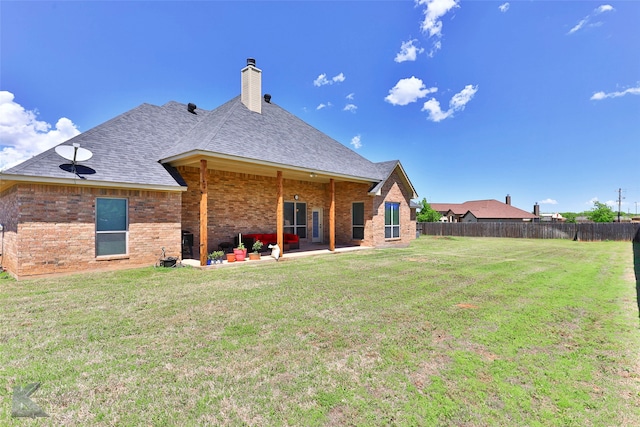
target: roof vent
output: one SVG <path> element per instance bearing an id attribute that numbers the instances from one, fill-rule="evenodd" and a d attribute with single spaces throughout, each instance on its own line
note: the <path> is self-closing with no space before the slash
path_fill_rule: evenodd
<path id="1" fill-rule="evenodd" d="M 269 94 L 265 94 L 264 97 L 265 102 L 270 103 L 271 99 L 271 95 Z"/>
<path id="2" fill-rule="evenodd" d="M 254 66 L 254 67 L 256 66 L 256 62 L 254 58 L 247 58 L 247 66 Z"/>
<path id="3" fill-rule="evenodd" d="M 195 111 L 197 107 L 196 106 L 195 104 L 191 103 L 190 102 L 187 106 L 188 111 L 193 114 L 198 114 Z"/>

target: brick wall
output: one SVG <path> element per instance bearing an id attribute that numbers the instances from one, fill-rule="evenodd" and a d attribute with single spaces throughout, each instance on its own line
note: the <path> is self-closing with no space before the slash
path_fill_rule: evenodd
<path id="1" fill-rule="evenodd" d="M 207 170 L 208 194 L 208 238 L 207 247 L 208 252 L 215 250 L 220 242 L 232 242 L 237 233 L 275 233 L 277 225 L 276 217 L 277 201 L 277 178 L 213 170 Z M 296 193 L 299 197 L 298 202 L 307 203 L 307 216 L 308 240 L 311 240 L 311 213 L 313 208 L 322 208 L 325 226 L 325 241 L 328 241 L 328 185 L 306 181 L 283 180 L 284 200 L 293 203 Z M 182 207 L 183 229 L 194 233 L 194 257 L 197 257 L 199 242 L 199 206 L 200 202 L 199 169 L 191 167 L 180 167 L 179 171 L 188 185 L 188 191 L 182 195 Z"/>
<path id="2" fill-rule="evenodd" d="M 13 243 L 14 251 L 6 253 L 11 259 L 10 273 L 18 277 L 46 274 L 153 265 L 161 255 L 161 248 L 165 247 L 167 256 L 178 256 L 180 252 L 180 219 L 181 193 L 116 189 L 105 189 L 33 184 L 16 184 L 14 192 L 19 212 L 17 216 L 17 233 Z M 128 243 L 130 252 L 125 256 L 95 257 L 95 201 L 97 197 L 128 198 L 129 230 Z"/>
<path id="3" fill-rule="evenodd" d="M 353 245 L 372 246 L 373 244 L 373 197 L 367 194 L 371 185 L 365 184 L 346 182 L 336 182 L 336 245 Z M 352 240 L 352 205 L 356 202 L 360 202 L 364 203 L 364 214 L 365 218 L 364 233 L 364 240 Z"/>
<path id="4" fill-rule="evenodd" d="M 402 178 L 395 170 L 384 185 L 380 196 L 376 196 L 372 206 L 376 214 L 373 219 L 373 244 L 377 247 L 382 247 L 394 245 L 407 245 L 416 237 L 416 225 L 415 210 L 410 209 L 410 200 L 412 195 L 409 191 Z M 385 219 L 385 202 L 399 203 L 400 239 L 385 239 L 384 233 Z"/>
<path id="5" fill-rule="evenodd" d="M 368 196 L 370 184 L 346 182 L 336 182 L 336 245 L 362 245 L 370 246 L 377 245 L 406 244 L 415 237 L 415 215 L 411 221 L 409 203 L 411 194 L 404 187 L 400 176 L 394 173 L 384 188 L 391 193 L 385 198 Z M 272 233 L 276 232 L 277 178 L 212 170 L 207 170 L 208 194 L 208 233 L 207 252 L 215 250 L 220 242 L 232 242 L 237 233 Z M 299 197 L 298 202 L 307 203 L 307 241 L 311 241 L 312 224 L 311 220 L 313 208 L 320 208 L 323 213 L 323 241 L 329 243 L 329 222 L 330 192 L 329 185 L 310 181 L 290 180 L 284 179 L 284 201 L 293 202 L 296 193 Z M 200 202 L 199 169 L 183 166 L 178 169 L 188 185 L 188 191 L 182 195 L 182 209 L 183 229 L 194 233 L 194 258 L 198 258 L 199 234 L 199 206 Z M 384 200 L 400 202 L 401 239 L 392 241 L 384 240 Z M 352 240 L 352 202 L 363 202 L 365 206 L 365 240 Z"/>
<path id="6" fill-rule="evenodd" d="M 16 242 L 16 238 L 18 211 L 17 187 L 14 186 L 0 193 L 0 222 L 3 226 L 3 230 L 0 234 L 0 244 L 2 256 L 0 258 L 3 268 L 10 272 L 15 271 L 17 267 L 16 262 L 17 249 Z"/>

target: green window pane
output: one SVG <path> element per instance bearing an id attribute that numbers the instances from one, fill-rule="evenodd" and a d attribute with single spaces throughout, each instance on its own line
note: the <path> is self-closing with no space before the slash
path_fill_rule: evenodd
<path id="1" fill-rule="evenodd" d="M 307 223 L 306 208 L 306 203 L 296 203 L 296 225 L 300 226 L 301 225 L 306 225 Z"/>
<path id="2" fill-rule="evenodd" d="M 299 237 L 300 238 L 306 238 L 307 236 L 307 231 L 306 227 L 298 227 L 296 228 L 297 232 L 296 233 Z"/>
<path id="3" fill-rule="evenodd" d="M 284 205 L 284 225 L 287 226 L 294 226 L 295 224 L 294 217 L 295 219 L 295 204 L 291 202 L 285 202 Z"/>
<path id="4" fill-rule="evenodd" d="M 96 235 L 96 255 L 99 256 L 111 255 L 126 254 L 126 233 L 101 233 Z"/>
<path id="5" fill-rule="evenodd" d="M 352 212 L 352 222 L 354 226 L 363 226 L 364 224 L 364 203 L 353 203 Z"/>
<path id="6" fill-rule="evenodd" d="M 97 231 L 127 231 L 127 203 L 126 199 L 114 199 L 100 198 L 96 200 L 96 227 Z"/>
<path id="7" fill-rule="evenodd" d="M 356 240 L 363 240 L 364 238 L 364 227 L 356 226 L 358 227 L 353 227 L 353 234 L 352 238 Z"/>

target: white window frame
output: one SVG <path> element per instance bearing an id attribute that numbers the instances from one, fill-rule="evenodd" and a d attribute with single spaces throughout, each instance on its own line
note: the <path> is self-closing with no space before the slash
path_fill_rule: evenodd
<path id="1" fill-rule="evenodd" d="M 389 240 L 401 238 L 400 233 L 400 203 L 394 202 L 385 202 L 385 239 Z M 388 206 L 392 207 L 389 220 L 388 224 L 387 211 Z M 392 208 L 397 205 L 397 210 Z M 397 224 L 394 224 L 394 219 L 396 220 Z M 396 216 L 393 215 L 395 210 Z"/>
<path id="2" fill-rule="evenodd" d="M 111 197 L 97 197 L 95 205 L 95 231 L 96 235 L 95 240 L 95 253 L 96 257 L 115 257 L 129 254 L 129 204 L 127 198 Z M 125 203 L 125 230 L 99 230 L 99 206 L 100 200 L 123 200 Z M 124 234 L 125 252 L 119 253 L 99 254 L 99 236 L 108 234 Z"/>

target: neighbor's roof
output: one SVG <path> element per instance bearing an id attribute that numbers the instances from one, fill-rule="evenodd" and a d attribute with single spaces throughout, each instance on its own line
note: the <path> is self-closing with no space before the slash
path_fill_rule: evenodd
<path id="1" fill-rule="evenodd" d="M 84 176 L 87 182 L 107 182 L 180 188 L 182 182 L 169 164 L 192 154 L 222 155 L 233 158 L 305 169 L 330 175 L 339 175 L 378 183 L 386 180 L 398 165 L 411 190 L 416 195 L 413 187 L 398 161 L 373 163 L 339 142 L 331 138 L 275 104 L 262 100 L 262 114 L 248 111 L 239 96 L 211 111 L 197 109 L 195 114 L 188 112 L 186 104 L 170 102 L 162 106 L 144 104 L 73 138 L 64 144 L 77 143 L 93 152 L 93 157 L 81 164 L 96 172 Z M 67 162 L 51 149 L 4 172 L 2 174 L 61 179 L 77 178 L 59 166 Z"/>
<path id="2" fill-rule="evenodd" d="M 487 200 L 469 201 L 459 204 L 437 203 L 432 203 L 431 207 L 435 210 L 441 213 L 446 213 L 450 211 L 457 215 L 463 215 L 470 211 L 476 218 L 483 219 L 533 219 L 538 217 L 531 213 L 493 199 Z"/>

